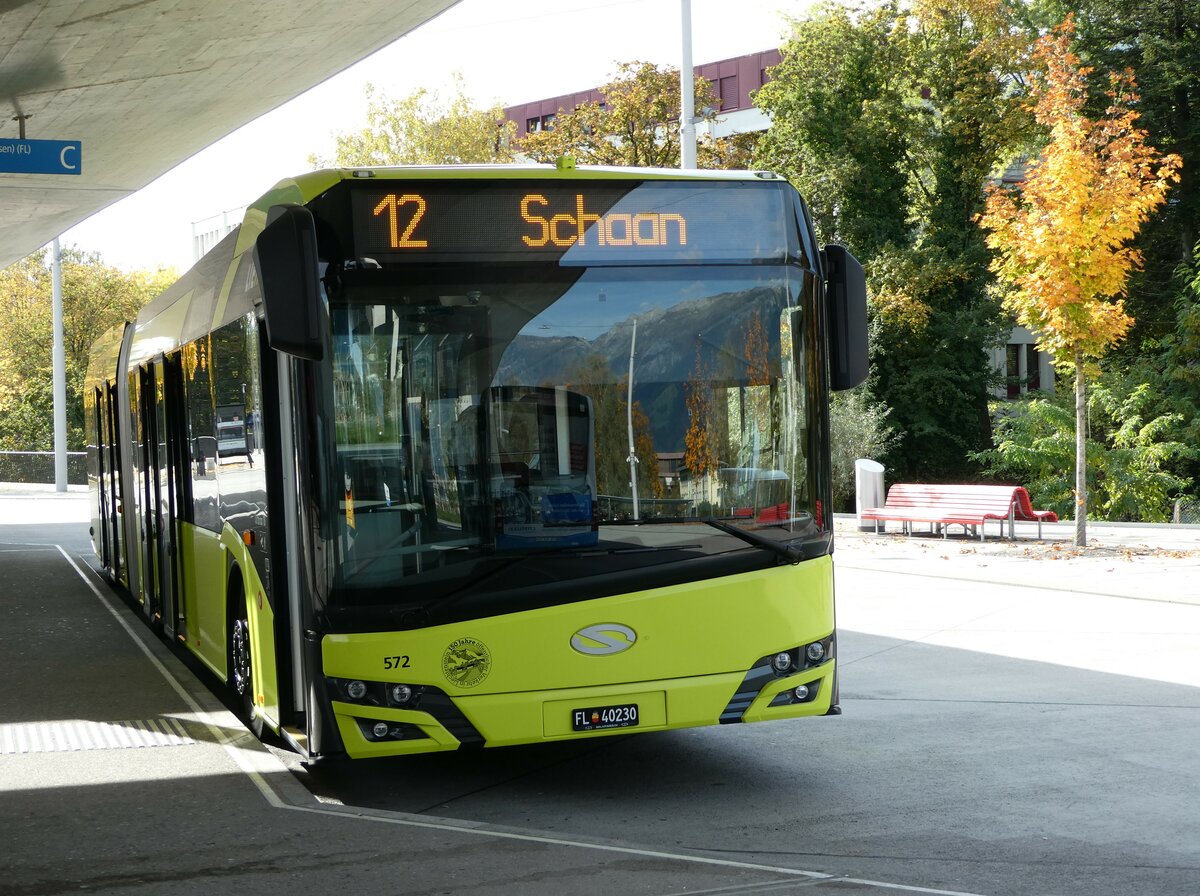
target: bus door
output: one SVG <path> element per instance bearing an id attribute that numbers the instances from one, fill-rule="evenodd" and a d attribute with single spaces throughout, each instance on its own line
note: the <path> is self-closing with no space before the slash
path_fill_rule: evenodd
<path id="1" fill-rule="evenodd" d="M 104 397 L 101 388 L 95 387 L 92 398 L 93 412 L 93 435 L 96 453 L 96 474 L 98 501 L 98 524 L 96 534 L 96 546 L 103 566 L 112 566 L 112 553 L 109 541 L 110 531 L 110 522 L 112 511 L 109 505 L 109 494 L 107 481 L 109 474 L 109 460 L 105 437 L 104 415 L 105 411 Z"/>
<path id="2" fill-rule="evenodd" d="M 106 502 L 110 511 L 109 522 L 111 529 L 111 552 L 106 559 L 115 581 L 122 581 L 124 573 L 123 507 L 121 497 L 121 470 L 119 460 L 118 391 L 114 382 L 107 382 L 104 388 L 104 407 L 103 422 L 105 429 L 104 451 L 106 455 L 107 478 L 101 483 L 106 495 Z"/>
<path id="3" fill-rule="evenodd" d="M 184 491 L 190 481 L 185 423 L 181 410 L 184 406 L 181 356 L 176 354 L 155 365 L 154 423 L 156 432 L 158 495 L 158 575 L 157 580 L 164 630 L 172 638 L 182 631 L 181 622 L 183 609 L 179 596 L 176 544 L 180 541 L 179 523 L 181 508 L 186 506 Z"/>
<path id="4" fill-rule="evenodd" d="M 163 530 L 161 500 L 160 451 L 156 394 L 157 390 L 156 365 L 152 364 L 138 368 L 138 398 L 137 402 L 138 446 L 137 488 L 141 513 L 141 563 L 143 572 L 141 594 L 144 611 L 152 623 L 161 623 L 162 617 L 161 563 Z"/>

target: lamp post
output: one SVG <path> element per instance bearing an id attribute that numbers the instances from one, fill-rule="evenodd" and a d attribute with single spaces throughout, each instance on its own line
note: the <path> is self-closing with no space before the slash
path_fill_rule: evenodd
<path id="1" fill-rule="evenodd" d="M 691 7 L 690 0 L 681 0 L 682 57 L 680 71 L 681 110 L 680 147 L 681 160 L 680 167 L 685 170 L 697 168 L 697 140 L 694 101 L 695 90 L 692 60 L 691 35 Z"/>
<path id="2" fill-rule="evenodd" d="M 65 353 L 61 256 L 59 240 L 56 236 L 52 248 L 52 323 L 53 331 L 52 354 L 53 428 L 55 487 L 57 492 L 66 492 L 68 488 L 66 401 L 65 370 Z"/>

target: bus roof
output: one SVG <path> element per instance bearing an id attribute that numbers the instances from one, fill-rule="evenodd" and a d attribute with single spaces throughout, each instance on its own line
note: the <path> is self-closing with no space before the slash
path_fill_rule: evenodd
<path id="1" fill-rule="evenodd" d="M 266 208 L 284 201 L 303 204 L 319 196 L 339 181 L 365 179 L 402 180 L 506 180 L 541 179 L 553 181 L 606 180 L 665 180 L 707 182 L 720 181 L 783 181 L 783 177 L 770 171 L 677 169 L 605 166 L 577 166 L 572 162 L 562 163 L 554 164 L 456 165 L 352 167 L 322 169 L 282 180 L 270 191 L 253 204 L 254 208 Z"/>

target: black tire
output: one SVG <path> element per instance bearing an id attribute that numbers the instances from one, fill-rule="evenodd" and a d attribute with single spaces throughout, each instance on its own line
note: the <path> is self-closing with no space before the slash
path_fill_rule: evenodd
<path id="1" fill-rule="evenodd" d="M 247 601 L 243 593 L 232 608 L 228 637 L 228 685 L 232 693 L 239 716 L 256 737 L 261 737 L 264 729 L 263 717 L 256 709 L 252 674 L 253 664 L 248 622 Z"/>

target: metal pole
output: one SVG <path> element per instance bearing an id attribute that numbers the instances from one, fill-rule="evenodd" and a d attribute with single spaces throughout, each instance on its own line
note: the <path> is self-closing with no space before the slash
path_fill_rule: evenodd
<path id="1" fill-rule="evenodd" d="M 60 241 L 56 237 L 53 242 L 52 255 L 53 359 L 53 407 L 55 474 L 56 492 L 66 492 L 68 483 L 67 462 L 65 359 L 65 349 L 63 327 L 63 306 Z"/>
<path id="2" fill-rule="evenodd" d="M 681 110 L 680 145 L 681 169 L 696 169 L 697 139 L 694 108 L 695 94 L 691 41 L 691 7 L 690 0 L 681 0 L 682 57 L 680 68 Z"/>
<path id="3" fill-rule="evenodd" d="M 630 479 L 633 507 L 633 519 L 640 519 L 637 479 L 637 468 L 638 460 L 636 456 L 632 413 L 633 397 L 634 364 L 636 340 L 636 318 L 634 318 L 630 352 L 627 403 L 627 424 L 629 448 L 628 460 L 630 469 Z"/>

